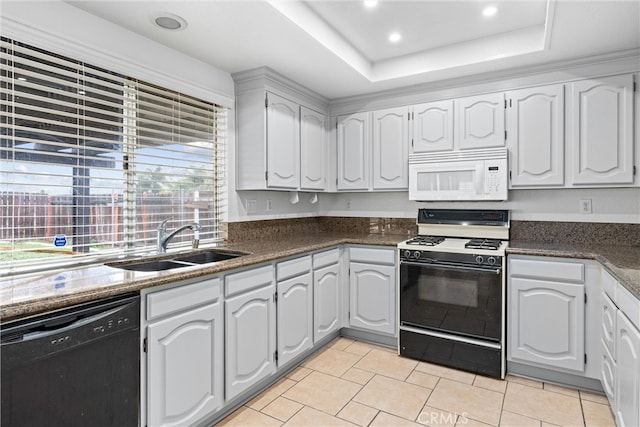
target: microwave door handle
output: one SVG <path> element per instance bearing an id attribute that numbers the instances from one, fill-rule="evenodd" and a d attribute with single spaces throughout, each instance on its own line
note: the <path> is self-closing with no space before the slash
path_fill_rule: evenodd
<path id="1" fill-rule="evenodd" d="M 469 266 L 457 265 L 438 263 L 420 263 L 408 261 L 401 261 L 401 265 L 402 264 L 410 266 L 423 267 L 431 267 L 465 271 L 489 272 L 493 272 L 498 275 L 501 274 L 501 267 L 483 267 Z"/>

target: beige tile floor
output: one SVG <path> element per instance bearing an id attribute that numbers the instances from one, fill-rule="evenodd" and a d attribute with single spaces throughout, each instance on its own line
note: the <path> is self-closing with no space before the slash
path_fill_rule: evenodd
<path id="1" fill-rule="evenodd" d="M 425 426 L 447 426 L 616 426 L 605 396 L 512 376 L 499 380 L 397 356 L 394 350 L 344 338 L 339 338 L 254 399 L 224 419 L 219 425 L 232 426 Z"/>

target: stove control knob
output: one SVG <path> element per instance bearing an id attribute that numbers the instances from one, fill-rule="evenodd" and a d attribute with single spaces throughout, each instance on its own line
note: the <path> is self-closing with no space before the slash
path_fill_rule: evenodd
<path id="1" fill-rule="evenodd" d="M 475 257 L 475 261 L 479 264 L 482 264 L 484 261 L 484 257 L 480 255 L 478 255 Z"/>
<path id="2" fill-rule="evenodd" d="M 496 258 L 492 256 L 490 256 L 487 261 L 489 265 L 495 265 L 496 263 Z"/>
<path id="3" fill-rule="evenodd" d="M 407 258 L 411 258 L 411 251 L 409 250 L 405 250 L 404 253 L 404 257 Z"/>
<path id="4" fill-rule="evenodd" d="M 415 259 L 419 259 L 421 256 L 421 252 L 419 251 L 415 251 L 413 254 L 413 255 Z"/>

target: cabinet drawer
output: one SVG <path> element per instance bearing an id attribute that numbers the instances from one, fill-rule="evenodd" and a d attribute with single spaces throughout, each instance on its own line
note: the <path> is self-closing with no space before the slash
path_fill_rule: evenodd
<path id="1" fill-rule="evenodd" d="M 603 291 L 616 304 L 616 294 L 617 280 L 609 273 L 603 269 L 601 272 L 601 282 Z"/>
<path id="2" fill-rule="evenodd" d="M 340 254 L 338 248 L 314 254 L 313 257 L 313 268 L 315 269 L 329 265 L 334 264 L 339 262 Z"/>
<path id="3" fill-rule="evenodd" d="M 636 328 L 640 329 L 640 301 L 629 291 L 621 284 L 617 283 L 616 295 L 617 297 L 616 303 L 621 312 L 627 317 Z"/>
<path id="4" fill-rule="evenodd" d="M 509 263 L 509 274 L 513 276 L 528 277 L 545 279 L 555 281 L 584 283 L 584 264 L 579 262 L 545 261 L 539 260 L 517 259 L 511 259 Z"/>
<path id="5" fill-rule="evenodd" d="M 274 271 L 273 266 L 269 265 L 265 266 L 227 275 L 225 278 L 225 295 L 227 297 L 264 286 L 272 285 L 274 280 Z"/>
<path id="6" fill-rule="evenodd" d="M 396 250 L 383 248 L 374 248 L 352 247 L 349 250 L 349 261 L 379 264 L 395 265 Z"/>
<path id="7" fill-rule="evenodd" d="M 178 312 L 207 303 L 217 302 L 221 296 L 221 286 L 222 282 L 220 278 L 214 278 L 201 282 L 147 294 L 147 320 L 152 320 L 170 314 Z"/>
<path id="8" fill-rule="evenodd" d="M 311 256 L 306 256 L 304 257 L 298 258 L 282 262 L 279 262 L 276 266 L 276 276 L 278 281 L 285 280 L 289 278 L 301 275 L 310 271 L 312 266 Z"/>

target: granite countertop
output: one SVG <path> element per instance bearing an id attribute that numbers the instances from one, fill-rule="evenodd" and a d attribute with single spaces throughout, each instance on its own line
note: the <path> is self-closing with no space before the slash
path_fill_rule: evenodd
<path id="1" fill-rule="evenodd" d="M 63 308 L 68 306 L 156 286 L 201 278 L 241 268 L 346 244 L 393 246 L 408 238 L 407 234 L 387 234 L 323 233 L 292 237 L 283 237 L 268 239 L 254 239 L 226 244 L 222 249 L 244 253 L 248 255 L 218 263 L 156 272 L 143 272 L 129 271 L 102 265 L 86 267 L 68 268 L 0 278 L 0 320 L 5 321 Z M 640 300 L 640 247 L 567 245 L 511 240 L 507 254 L 551 256 L 597 260 L 636 297 Z"/>
<path id="2" fill-rule="evenodd" d="M 598 260 L 606 270 L 637 298 L 640 299 L 640 247 L 636 246 L 608 245 L 566 244 L 520 241 L 509 241 L 508 254 L 547 256 Z"/>
<path id="3" fill-rule="evenodd" d="M 248 254 L 234 259 L 215 263 L 155 272 L 130 271 L 103 265 L 70 268 L 70 267 L 0 278 L 0 322 L 55 310 L 77 304 L 152 287 L 189 280 L 196 280 L 203 277 L 306 253 L 345 244 L 395 246 L 400 242 L 407 239 L 407 234 L 352 234 L 348 233 L 328 234 L 324 233 L 293 237 L 286 237 L 270 239 L 255 239 L 234 243 L 226 244 L 218 249 Z"/>

